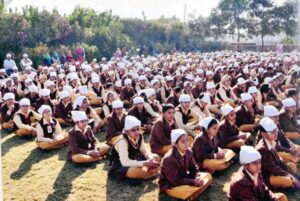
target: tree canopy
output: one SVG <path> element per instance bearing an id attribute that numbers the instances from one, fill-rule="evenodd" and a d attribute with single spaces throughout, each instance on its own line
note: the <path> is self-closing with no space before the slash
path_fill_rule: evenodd
<path id="1" fill-rule="evenodd" d="M 210 16 L 206 18 L 189 14 L 187 22 L 183 22 L 176 18 L 162 18 L 154 20 L 148 20 L 144 13 L 144 19 L 126 19 L 113 15 L 112 11 L 98 12 L 91 8 L 76 7 L 70 15 L 62 15 L 55 9 L 51 12 L 44 10 L 40 10 L 33 6 L 26 6 L 20 11 L 13 10 L 5 11 L 5 5 L 10 1 L 0 0 L 0 32 L 1 36 L 0 45 L 0 59 L 3 59 L 6 53 L 10 52 L 14 53 L 16 58 L 20 58 L 22 53 L 28 53 L 31 57 L 41 55 L 46 52 L 72 50 L 80 43 L 87 51 L 87 57 L 110 57 L 118 47 L 125 48 L 130 52 L 145 54 L 155 54 L 170 51 L 174 48 L 184 51 L 212 51 L 224 47 L 224 36 L 235 37 L 238 43 L 242 38 L 258 36 L 262 39 L 262 44 L 265 36 L 283 33 L 288 38 L 296 34 L 297 17 L 296 16 L 298 4 L 296 0 L 287 0 L 282 6 L 276 6 L 271 0 L 221 0 L 216 8 L 213 9 Z"/>

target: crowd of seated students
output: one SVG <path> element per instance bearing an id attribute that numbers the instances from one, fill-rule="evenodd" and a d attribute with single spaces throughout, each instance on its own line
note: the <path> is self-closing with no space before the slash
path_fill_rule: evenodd
<path id="1" fill-rule="evenodd" d="M 183 53 L 161 54 L 155 57 L 151 56 L 126 55 L 122 58 L 103 59 L 99 62 L 95 59 L 89 63 L 85 61 L 60 64 L 54 63 L 50 66 L 26 66 L 24 71 L 13 70 L 8 72 L 0 69 L 1 114 L 0 118 L 3 129 L 25 139 L 36 138 L 35 142 L 38 148 L 48 151 L 68 146 L 69 151 L 66 158 L 74 163 L 92 163 L 109 158 L 110 166 L 108 174 L 111 179 L 134 181 L 158 178 L 159 190 L 174 198 L 194 200 L 213 183 L 213 173 L 229 169 L 233 163 L 240 162 L 241 168 L 232 179 L 227 196 L 229 200 L 287 200 L 286 195 L 271 192 L 279 188 L 300 188 L 300 179 L 297 173 L 297 166 L 300 159 L 300 133 L 299 100 L 300 56 L 266 53 L 221 51 L 208 53 Z M 99 135 L 103 135 L 104 142 L 99 142 Z M 150 148 L 145 144 L 149 142 Z"/>

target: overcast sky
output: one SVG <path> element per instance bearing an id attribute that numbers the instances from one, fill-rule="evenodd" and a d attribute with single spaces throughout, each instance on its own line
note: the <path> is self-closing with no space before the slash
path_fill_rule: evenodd
<path id="1" fill-rule="evenodd" d="M 8 6 L 8 8 L 18 8 L 19 12 L 24 5 L 33 5 L 40 9 L 46 9 L 50 11 L 55 8 L 62 14 L 70 14 L 78 4 L 82 7 L 87 7 L 95 9 L 97 11 L 101 12 L 112 9 L 113 14 L 117 15 L 121 17 L 130 18 L 143 18 L 142 12 L 143 10 L 148 20 L 149 19 L 154 19 L 158 18 L 163 15 L 166 17 L 171 17 L 175 16 L 183 20 L 184 16 L 184 10 L 185 4 L 187 13 L 192 13 L 197 16 L 201 15 L 205 17 L 210 15 L 211 9 L 217 6 L 219 0 L 11 0 L 11 2 Z M 281 3 L 286 0 L 273 0 L 277 3 Z"/>

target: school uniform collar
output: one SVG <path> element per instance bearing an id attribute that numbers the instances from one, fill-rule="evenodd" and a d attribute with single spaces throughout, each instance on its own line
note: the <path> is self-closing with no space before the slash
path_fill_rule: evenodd
<path id="1" fill-rule="evenodd" d="M 129 135 L 127 135 L 130 142 L 131 143 L 134 145 L 137 145 L 140 138 L 140 136 L 136 139 L 131 138 Z"/>
<path id="2" fill-rule="evenodd" d="M 44 117 L 43 120 L 43 125 L 46 125 L 50 123 L 53 124 L 54 122 L 52 118 L 51 118 L 49 123 Z"/>
<path id="3" fill-rule="evenodd" d="M 230 125 L 233 126 L 236 124 L 233 122 L 231 122 L 227 119 L 224 120 Z"/>
<path id="4" fill-rule="evenodd" d="M 16 113 L 17 114 L 21 114 L 27 117 L 32 111 L 30 108 L 27 114 L 24 114 L 21 110 L 20 108 Z"/>
<path id="5" fill-rule="evenodd" d="M 189 112 L 190 108 L 187 110 L 185 110 L 180 104 L 179 108 L 180 107 L 182 112 L 185 114 L 187 114 Z"/>
<path id="6" fill-rule="evenodd" d="M 61 102 L 64 107 L 67 107 L 70 102 L 68 102 L 65 104 L 62 100 Z"/>
<path id="7" fill-rule="evenodd" d="M 268 140 L 264 139 L 264 140 L 266 144 L 268 149 L 270 150 L 275 149 L 276 145 L 276 142 L 274 141 L 270 143 Z"/>
<path id="8" fill-rule="evenodd" d="M 255 180 L 254 175 L 252 175 L 245 167 L 244 169 L 246 173 L 250 178 L 253 182 Z"/>
<path id="9" fill-rule="evenodd" d="M 247 107 L 244 105 L 242 105 L 242 106 L 247 113 L 249 111 Z"/>
<path id="10" fill-rule="evenodd" d="M 86 127 L 83 132 L 82 131 L 76 124 L 74 130 L 77 131 L 81 132 L 81 133 L 85 134 L 87 131 L 89 127 L 90 126 L 86 126 Z"/>

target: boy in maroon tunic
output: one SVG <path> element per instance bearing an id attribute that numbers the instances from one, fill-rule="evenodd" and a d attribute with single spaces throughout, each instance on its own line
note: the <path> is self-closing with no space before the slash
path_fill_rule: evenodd
<path id="1" fill-rule="evenodd" d="M 287 197 L 281 193 L 277 193 L 275 194 L 270 191 L 263 181 L 260 169 L 261 169 L 261 156 L 259 152 L 252 147 L 248 146 L 242 146 L 240 153 L 240 161 L 242 166 L 239 170 L 233 177 L 230 185 L 230 189 L 227 195 L 229 201 L 262 201 L 260 200 L 269 201 L 286 201 Z"/>

